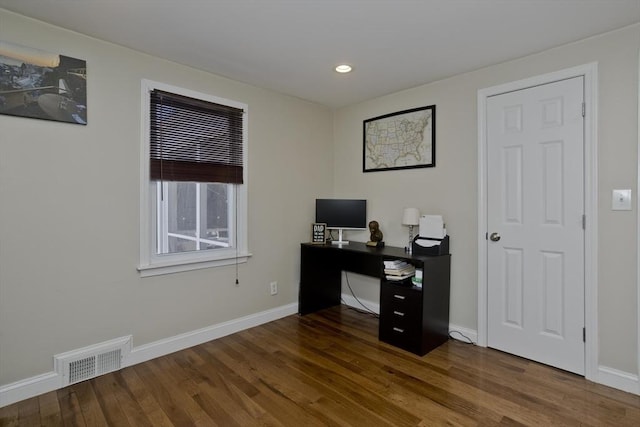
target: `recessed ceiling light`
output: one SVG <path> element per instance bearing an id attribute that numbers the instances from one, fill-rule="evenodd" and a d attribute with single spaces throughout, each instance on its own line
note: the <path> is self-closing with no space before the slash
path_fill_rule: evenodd
<path id="1" fill-rule="evenodd" d="M 348 73 L 352 71 L 352 67 L 346 64 L 343 64 L 336 66 L 335 71 L 339 73 Z"/>

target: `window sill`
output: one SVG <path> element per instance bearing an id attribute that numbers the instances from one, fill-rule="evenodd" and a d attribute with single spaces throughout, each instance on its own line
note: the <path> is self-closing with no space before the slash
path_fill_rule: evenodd
<path id="1" fill-rule="evenodd" d="M 175 273 L 222 266 L 246 263 L 251 254 L 245 252 L 229 257 L 213 258 L 182 260 L 174 260 L 144 264 L 139 265 L 137 269 L 140 273 L 140 277 L 148 277 Z"/>

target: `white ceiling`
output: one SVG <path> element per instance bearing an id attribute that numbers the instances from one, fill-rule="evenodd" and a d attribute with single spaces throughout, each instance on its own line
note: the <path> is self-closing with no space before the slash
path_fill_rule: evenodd
<path id="1" fill-rule="evenodd" d="M 0 7 L 62 27 L 236 80 L 316 102 L 331 107 L 340 107 L 527 55 L 635 23 L 640 22 L 640 0 L 0 0 Z M 342 62 L 353 65 L 354 72 L 341 76 L 332 69 Z M 60 52 L 69 56 L 78 55 L 60 46 Z"/>

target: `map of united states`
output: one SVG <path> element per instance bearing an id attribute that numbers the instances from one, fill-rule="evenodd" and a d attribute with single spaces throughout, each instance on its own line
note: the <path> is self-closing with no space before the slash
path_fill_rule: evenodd
<path id="1" fill-rule="evenodd" d="M 432 163 L 432 110 L 421 110 L 413 112 L 369 121 L 365 123 L 365 170 L 407 167 Z"/>

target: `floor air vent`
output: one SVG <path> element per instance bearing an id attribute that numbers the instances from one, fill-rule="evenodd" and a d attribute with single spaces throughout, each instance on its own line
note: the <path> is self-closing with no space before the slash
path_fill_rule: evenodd
<path id="1" fill-rule="evenodd" d="M 56 371 L 62 378 L 63 386 L 69 385 L 120 369 L 123 365 L 123 361 L 126 354 L 130 353 L 131 337 L 129 336 L 54 356 L 54 362 Z"/>

